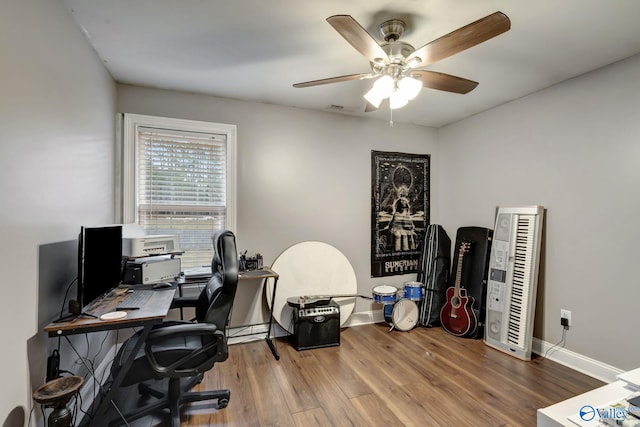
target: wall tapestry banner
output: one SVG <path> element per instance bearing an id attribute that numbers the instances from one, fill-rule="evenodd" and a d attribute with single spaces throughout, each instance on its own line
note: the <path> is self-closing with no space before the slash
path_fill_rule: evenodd
<path id="1" fill-rule="evenodd" d="M 430 155 L 424 155 L 389 152 L 372 151 L 372 163 L 371 276 L 376 277 L 413 273 L 417 273 L 421 249 L 421 245 L 425 231 L 430 222 Z"/>

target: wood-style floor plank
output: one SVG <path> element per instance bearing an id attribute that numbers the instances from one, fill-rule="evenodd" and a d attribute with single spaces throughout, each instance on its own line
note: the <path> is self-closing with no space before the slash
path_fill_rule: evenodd
<path id="1" fill-rule="evenodd" d="M 293 417 L 297 427 L 325 427 L 331 425 L 329 419 L 321 408 L 316 408 L 311 410 L 300 412 L 293 414 Z"/>
<path id="2" fill-rule="evenodd" d="M 378 425 L 395 426 L 402 425 L 402 421 L 396 416 L 388 405 L 388 401 L 394 397 L 391 396 L 382 397 L 374 393 L 368 394 L 352 398 L 351 402 L 355 410 L 358 411 L 359 415 L 363 421 L 363 425 L 371 426 Z"/>
<path id="3" fill-rule="evenodd" d="M 487 346 L 481 340 L 463 339 L 449 334 L 440 328 L 415 328 L 409 332 L 389 331 L 387 324 L 373 324 L 342 329 L 340 346 L 297 351 L 284 339 L 277 339 L 281 360 L 275 360 L 264 340 L 230 346 L 229 360 L 215 365 L 196 389 L 228 388 L 232 391 L 228 408 L 217 409 L 213 403 L 199 404 L 182 412 L 182 427 L 222 426 L 437 426 L 536 426 L 536 410 L 600 386 L 602 382 L 541 357 L 523 361 Z M 132 427 L 166 425 L 164 416 L 160 415 L 133 423 Z M 130 392 L 135 398 L 127 399 L 135 404 L 138 398 L 134 386 Z"/>

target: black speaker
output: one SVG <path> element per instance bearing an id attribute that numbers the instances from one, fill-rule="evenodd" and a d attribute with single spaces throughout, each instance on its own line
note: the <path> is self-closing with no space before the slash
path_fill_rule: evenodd
<path id="1" fill-rule="evenodd" d="M 457 271 L 460 245 L 464 242 L 470 242 L 470 247 L 469 252 L 464 255 L 461 273 L 460 286 L 466 289 L 467 295 L 474 298 L 473 308 L 477 319 L 477 327 L 473 334 L 470 335 L 471 338 L 482 338 L 484 335 L 484 329 L 486 321 L 486 307 L 487 277 L 493 230 L 480 227 L 462 227 L 457 230 L 455 247 L 452 267 L 452 271 Z M 455 286 L 455 275 L 452 275 L 450 286 Z"/>
<path id="2" fill-rule="evenodd" d="M 293 316 L 294 332 L 292 336 L 292 344 L 297 350 L 301 350 L 334 346 L 340 346 L 340 312 L 339 305 L 333 301 L 326 305 L 310 308 L 298 308 L 293 310 Z"/>

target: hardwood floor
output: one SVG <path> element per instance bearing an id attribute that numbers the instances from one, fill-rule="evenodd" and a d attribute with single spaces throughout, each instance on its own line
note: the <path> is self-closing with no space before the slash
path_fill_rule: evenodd
<path id="1" fill-rule="evenodd" d="M 182 426 L 415 426 L 535 426 L 537 409 L 603 385 L 602 382 L 541 357 L 525 362 L 486 346 L 482 341 L 454 337 L 440 328 L 415 328 L 409 332 L 389 331 L 386 324 L 373 324 L 342 329 L 340 346 L 297 351 L 283 338 L 276 342 L 282 358 L 276 362 L 264 340 L 230 346 L 230 359 L 214 367 L 197 388 L 229 388 L 232 396 L 228 407 L 221 410 L 211 409 L 211 403 L 197 405 L 183 412 Z M 132 427 L 164 425 L 159 417 L 131 423 Z"/>

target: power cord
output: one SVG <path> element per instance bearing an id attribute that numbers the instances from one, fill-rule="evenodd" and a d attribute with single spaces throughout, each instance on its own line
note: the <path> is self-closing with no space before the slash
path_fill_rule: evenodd
<path id="1" fill-rule="evenodd" d="M 28 419 L 27 426 L 30 426 L 31 424 L 32 415 L 33 415 L 35 408 L 35 403 L 32 403 L 31 409 L 29 413 L 29 417 Z"/>
<path id="2" fill-rule="evenodd" d="M 111 364 L 109 365 L 112 365 L 117 355 L 119 348 L 118 346 L 119 336 L 117 328 L 115 331 L 115 336 L 114 341 L 115 341 L 113 358 L 111 360 Z M 102 376 L 100 380 L 100 383 L 104 384 L 106 379 L 108 379 L 108 375 L 110 375 L 110 374 L 109 370 L 105 369 L 102 374 Z M 107 378 L 105 378 L 105 375 L 107 375 Z M 105 339 L 106 341 L 106 337 L 105 335 Z M 105 357 L 106 359 L 106 354 Z"/>
<path id="3" fill-rule="evenodd" d="M 76 355 L 77 357 L 75 364 L 82 364 L 85 368 L 87 370 L 87 374 L 84 376 L 86 381 L 86 375 L 90 375 L 95 380 L 95 375 L 94 370 L 93 361 L 89 359 L 80 355 L 67 336 L 65 335 L 64 337 L 67 342 Z M 81 412 L 82 412 L 91 419 L 93 418 L 93 414 L 89 414 L 80 407 Z M 94 397 L 95 395 L 95 381 L 94 380 Z M 91 364 L 91 367 L 87 364 Z"/>
<path id="4" fill-rule="evenodd" d="M 550 352 L 555 348 L 559 346 L 564 347 L 565 343 L 566 335 L 566 331 L 568 330 L 568 326 L 567 325 L 563 325 L 562 335 L 561 340 L 557 343 L 555 344 L 546 351 L 543 357 L 546 358 L 548 357 L 549 353 Z"/>
<path id="5" fill-rule="evenodd" d="M 58 321 L 66 320 L 66 316 L 64 316 L 64 308 L 65 310 L 68 294 L 73 284 L 77 282 L 78 278 L 76 276 L 69 284 L 66 289 L 63 300 Z"/>
<path id="6" fill-rule="evenodd" d="M 105 381 L 104 375 L 109 375 L 108 370 L 105 370 L 102 375 L 102 379 L 98 380 L 95 375 L 95 371 L 92 375 L 94 382 L 99 388 L 99 396 L 101 401 L 105 398 L 109 390 L 112 386 L 113 379 Z M 124 424 L 129 427 L 130 425 L 122 413 L 120 409 L 114 400 L 109 401 L 113 407 L 118 414 Z M 115 340 L 116 344 L 114 347 L 114 353 L 113 357 L 111 361 L 111 366 L 114 362 L 119 350 L 118 344 L 118 335 L 119 331 L 117 329 L 115 332 Z M 140 331 L 140 329 L 136 330 L 135 328 L 132 328 L 134 334 Z M 106 339 L 106 335 L 101 345 L 101 349 Z M 92 414 L 88 416 L 92 419 L 95 414 Z M 100 353 L 100 349 L 96 355 L 96 356 Z M 94 401 L 95 399 L 95 391 L 94 392 Z M 121 343 L 120 347 L 123 345 Z"/>

